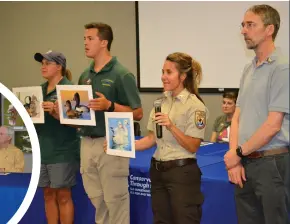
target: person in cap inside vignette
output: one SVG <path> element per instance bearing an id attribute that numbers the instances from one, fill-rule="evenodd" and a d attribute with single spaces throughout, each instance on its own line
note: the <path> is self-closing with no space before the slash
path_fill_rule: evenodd
<path id="1" fill-rule="evenodd" d="M 47 80 L 46 82 L 42 84 L 43 96 L 43 104 L 42 106 L 45 112 L 45 124 L 34 124 L 38 135 L 41 153 L 41 167 L 39 183 L 39 187 L 43 188 L 44 192 L 45 206 L 46 215 L 48 224 L 58 224 L 59 222 L 63 224 L 72 224 L 74 219 L 74 207 L 71 195 L 71 187 L 76 184 L 76 173 L 79 167 L 78 157 L 80 148 L 80 140 L 77 134 L 77 130 L 73 127 L 61 124 L 60 125 L 59 116 L 56 112 L 57 96 L 56 89 L 56 85 L 72 85 L 71 79 L 72 77 L 70 71 L 66 69 L 66 57 L 61 53 L 53 51 L 50 51 L 44 54 L 38 53 L 34 54 L 34 59 L 41 63 L 41 71 L 43 78 Z"/>

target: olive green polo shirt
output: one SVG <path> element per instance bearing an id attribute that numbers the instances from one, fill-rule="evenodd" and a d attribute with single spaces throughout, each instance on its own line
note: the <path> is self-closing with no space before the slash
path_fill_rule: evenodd
<path id="1" fill-rule="evenodd" d="M 60 121 L 51 116 L 48 112 L 45 112 L 45 124 L 34 124 L 38 135 L 40 147 L 41 155 L 41 164 L 52 164 L 57 163 L 70 162 L 78 160 L 79 156 L 80 146 L 80 139 L 77 135 L 77 130 L 74 128 L 60 123 Z M 51 92 L 47 93 L 48 82 L 42 84 L 43 97 L 43 101 L 49 101 L 54 102 L 57 100 L 57 96 L 56 89 L 52 90 Z M 73 85 L 65 76 L 57 85 Z"/>
<path id="2" fill-rule="evenodd" d="M 216 141 L 222 141 L 221 136 L 220 136 L 224 130 L 228 128 L 230 125 L 231 127 L 231 121 L 227 121 L 227 115 L 222 115 L 218 117 L 217 117 L 214 123 L 213 128 L 213 132 L 217 132 Z"/>
<path id="3" fill-rule="evenodd" d="M 112 58 L 98 73 L 94 69 L 94 61 L 81 75 L 79 81 L 79 85 L 91 85 L 93 92 L 93 97 L 97 98 L 96 92 L 100 92 L 109 100 L 118 104 L 131 107 L 132 109 L 141 108 L 141 102 L 134 75 L 127 69 L 119 63 L 116 57 L 112 57 Z M 96 126 L 83 126 L 81 129 L 81 136 L 88 136 L 101 137 L 105 136 L 105 124 L 104 111 L 95 111 L 96 121 Z"/>

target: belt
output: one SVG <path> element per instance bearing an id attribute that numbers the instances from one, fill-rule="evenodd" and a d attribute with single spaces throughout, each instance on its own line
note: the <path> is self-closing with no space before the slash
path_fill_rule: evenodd
<path id="1" fill-rule="evenodd" d="M 196 164 L 197 162 L 195 158 L 191 158 L 181 159 L 166 161 L 159 161 L 154 158 L 152 158 L 151 161 L 151 167 L 153 167 L 157 170 L 160 171 L 164 171 L 168 170 L 172 168 L 179 167 L 191 164 Z"/>
<path id="2" fill-rule="evenodd" d="M 285 153 L 289 153 L 289 148 L 287 147 L 283 147 L 281 148 L 272 149 L 268 150 L 260 151 L 256 151 L 252 153 L 247 156 L 246 157 L 250 159 L 255 159 L 264 157 L 269 156 L 277 155 Z"/>

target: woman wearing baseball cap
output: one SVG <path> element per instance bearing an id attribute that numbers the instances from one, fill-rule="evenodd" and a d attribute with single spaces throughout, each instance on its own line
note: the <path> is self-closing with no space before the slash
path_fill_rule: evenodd
<path id="1" fill-rule="evenodd" d="M 48 223 L 58 223 L 60 219 L 60 223 L 73 223 L 74 215 L 74 207 L 71 195 L 71 189 L 76 183 L 76 173 L 78 169 L 78 158 L 80 147 L 80 140 L 77 134 L 77 129 L 60 123 L 58 113 L 56 109 L 57 100 L 56 85 L 72 85 L 71 79 L 72 77 L 70 71 L 66 69 L 66 58 L 61 52 L 50 51 L 44 54 L 38 53 L 34 54 L 34 59 L 41 63 L 41 73 L 46 82 L 42 84 L 43 96 L 43 108 L 45 112 L 45 124 L 35 124 L 38 135 L 41 153 L 41 167 L 39 183 L 39 187 L 43 188 L 44 192 L 45 205 L 46 215 Z"/>

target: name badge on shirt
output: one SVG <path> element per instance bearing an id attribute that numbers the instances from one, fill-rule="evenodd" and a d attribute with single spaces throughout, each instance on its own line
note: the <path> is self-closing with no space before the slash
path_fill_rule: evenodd
<path id="1" fill-rule="evenodd" d="M 91 79 L 88 79 L 84 82 L 88 85 L 92 84 L 91 83 Z"/>
<path id="2" fill-rule="evenodd" d="M 52 95 L 49 99 L 49 101 L 54 102 L 57 100 L 57 95 Z"/>

